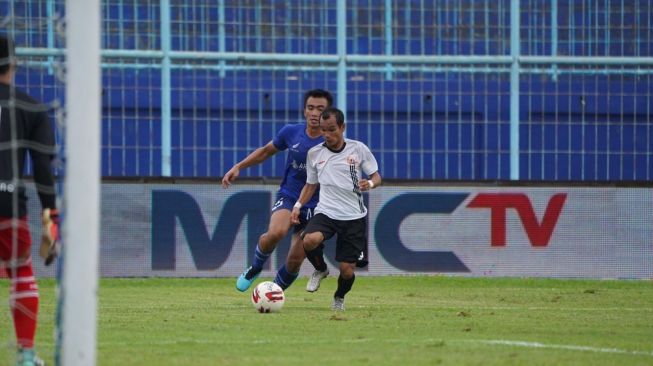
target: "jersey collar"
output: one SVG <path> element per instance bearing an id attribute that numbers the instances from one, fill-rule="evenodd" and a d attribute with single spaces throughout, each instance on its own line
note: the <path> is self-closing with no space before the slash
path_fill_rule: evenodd
<path id="1" fill-rule="evenodd" d="M 331 149 L 331 148 L 326 145 L 326 143 L 325 141 L 322 145 L 328 149 L 330 151 L 334 153 L 338 153 L 342 152 L 345 148 L 346 144 L 346 141 L 344 141 L 343 145 L 340 149 L 336 150 Z"/>

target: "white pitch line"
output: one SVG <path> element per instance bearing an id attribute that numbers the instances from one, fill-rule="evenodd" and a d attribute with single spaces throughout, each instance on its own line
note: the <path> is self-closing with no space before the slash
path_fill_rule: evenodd
<path id="1" fill-rule="evenodd" d="M 510 340 L 466 339 L 444 339 L 426 338 L 419 340 L 407 340 L 399 338 L 395 339 L 384 339 L 365 338 L 361 339 L 343 339 L 342 343 L 365 343 L 369 342 L 382 343 L 409 343 L 410 345 L 421 344 L 431 344 L 435 342 L 445 345 L 448 343 L 471 343 L 531 348 L 554 349 L 589 352 L 618 354 L 653 357 L 653 352 L 626 350 L 614 348 L 604 348 L 587 346 L 548 344 L 537 342 L 518 341 Z M 124 342 L 119 341 L 115 342 L 101 342 L 99 346 L 146 346 L 150 347 L 155 346 L 178 345 L 183 343 L 200 344 L 212 344 L 219 346 L 250 344 L 269 344 L 278 343 L 280 340 L 262 339 L 253 340 L 249 339 L 224 341 L 219 341 L 194 338 L 179 338 L 175 339 L 158 341 Z M 297 339 L 292 341 L 284 340 L 283 343 L 287 345 L 292 344 L 300 345 L 309 343 L 313 344 L 315 340 L 305 339 Z M 42 341 L 40 346 L 52 346 L 53 342 L 47 341 Z"/>
<path id="2" fill-rule="evenodd" d="M 494 345 L 515 346 L 519 347 L 536 348 L 558 349 L 578 351 L 582 351 L 602 353 L 628 354 L 633 355 L 653 356 L 653 351 L 648 352 L 646 351 L 635 351 L 612 348 L 605 348 L 586 346 L 570 345 L 548 344 L 537 342 L 502 340 L 462 340 L 462 342 L 479 343 Z"/>

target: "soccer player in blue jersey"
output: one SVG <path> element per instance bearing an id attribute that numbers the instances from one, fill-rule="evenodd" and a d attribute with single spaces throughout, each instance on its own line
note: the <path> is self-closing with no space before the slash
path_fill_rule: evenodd
<path id="1" fill-rule="evenodd" d="M 287 234 L 292 227 L 291 212 L 296 201 L 306 182 L 306 157 L 309 149 L 324 142 L 320 127 L 320 114 L 332 105 L 333 97 L 327 90 L 315 89 L 305 93 L 303 113 L 307 124 L 290 124 L 283 127 L 271 142 L 257 149 L 232 167 L 222 178 L 222 187 L 227 188 L 237 178 L 241 169 L 260 164 L 279 151 L 288 150 L 288 155 L 284 177 L 277 195 L 277 200 L 272 209 L 268 231 L 259 238 L 253 262 L 237 279 L 236 286 L 239 291 L 246 291 L 260 274 L 265 263 L 277 245 Z M 316 192 L 304 206 L 299 214 L 300 220 L 295 226 L 291 241 L 291 247 L 284 265 L 278 270 L 274 282 L 284 289 L 288 288 L 297 277 L 304 258 L 308 258 L 315 268 L 307 285 L 307 291 L 314 292 L 319 288 L 320 281 L 328 275 L 328 269 L 323 257 L 322 245 L 316 247 L 313 251 L 305 252 L 299 234 L 311 217 L 320 193 Z"/>

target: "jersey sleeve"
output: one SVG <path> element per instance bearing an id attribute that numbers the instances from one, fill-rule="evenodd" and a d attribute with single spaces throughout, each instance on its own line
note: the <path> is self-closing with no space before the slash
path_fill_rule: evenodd
<path id="1" fill-rule="evenodd" d="M 306 170 L 307 176 L 306 183 L 311 184 L 317 184 L 318 180 L 316 160 L 317 150 L 313 149 L 310 149 L 307 154 L 306 165 Z"/>
<path id="2" fill-rule="evenodd" d="M 292 131 L 292 129 L 291 125 L 285 125 L 277 134 L 274 138 L 272 142 L 275 148 L 280 151 L 286 150 L 288 147 L 287 142 L 290 135 Z"/>
<path id="3" fill-rule="evenodd" d="M 361 168 L 364 173 L 368 176 L 378 171 L 378 164 L 374 156 L 366 145 L 361 144 L 361 151 L 360 153 L 362 158 L 361 161 Z"/>

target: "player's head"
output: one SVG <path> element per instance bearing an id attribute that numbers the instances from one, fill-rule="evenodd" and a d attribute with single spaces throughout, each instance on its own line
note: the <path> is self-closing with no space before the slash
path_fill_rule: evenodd
<path id="1" fill-rule="evenodd" d="M 5 75 L 11 71 L 13 71 L 15 67 L 15 49 L 14 44 L 11 38 L 5 35 L 0 35 L 0 75 Z"/>
<path id="2" fill-rule="evenodd" d="M 322 111 L 331 106 L 333 102 L 333 98 L 330 92 L 322 89 L 314 89 L 306 92 L 304 96 L 304 116 L 308 125 L 317 128 L 319 125 L 319 118 Z"/>
<path id="3" fill-rule="evenodd" d="M 329 107 L 322 112 L 320 116 L 320 126 L 322 134 L 325 140 L 325 145 L 331 149 L 336 150 L 341 148 L 344 141 L 345 122 L 343 112 L 334 107 Z"/>

